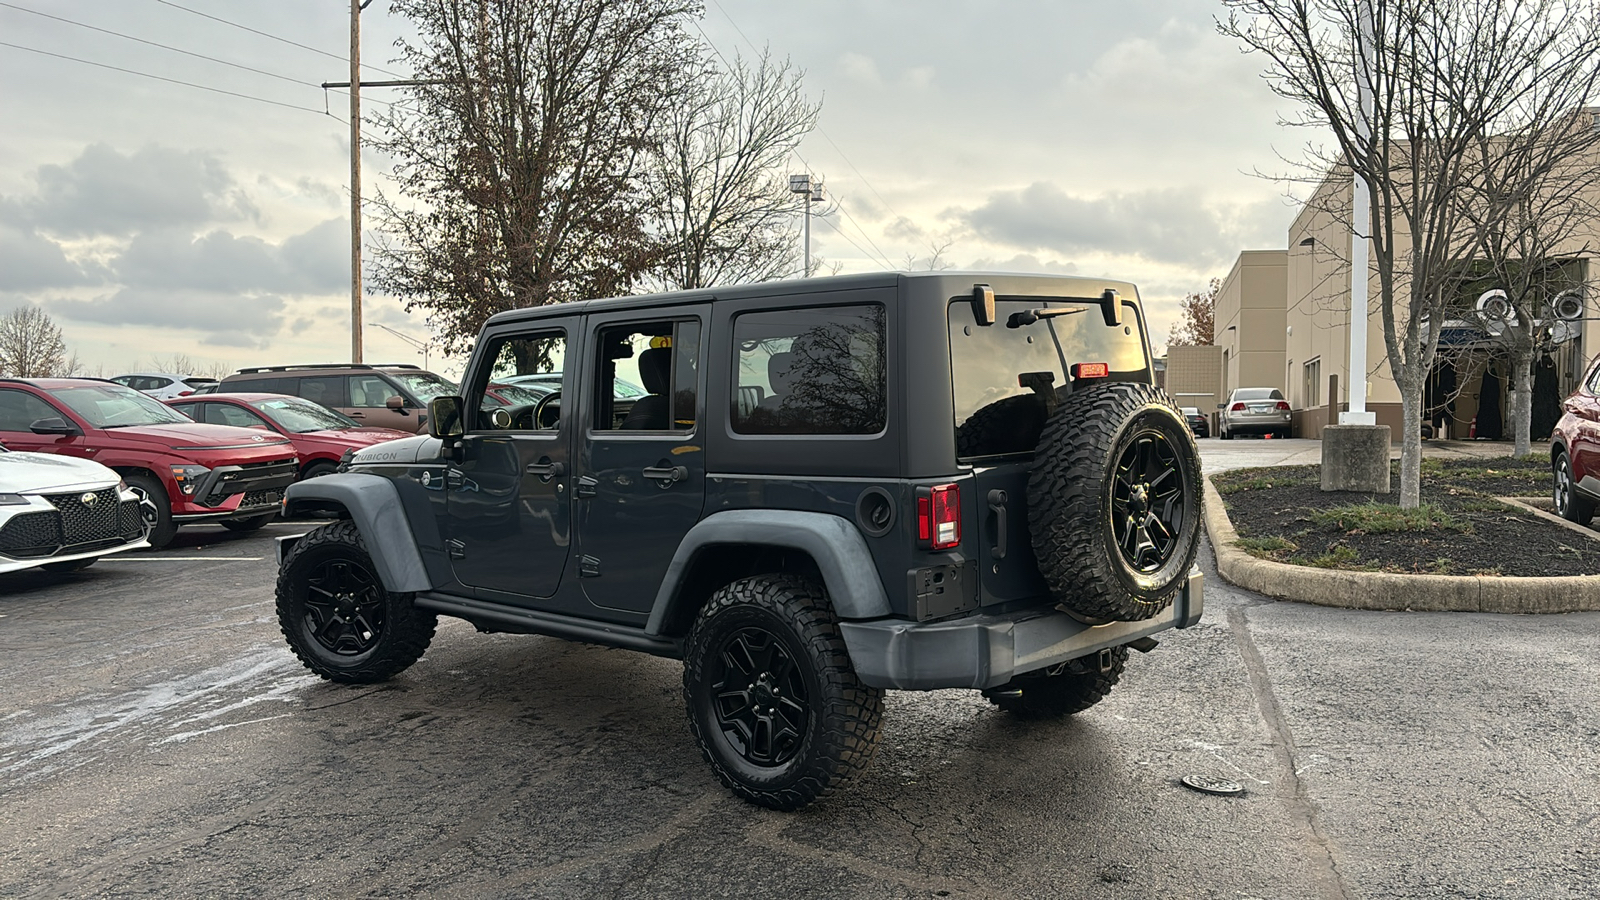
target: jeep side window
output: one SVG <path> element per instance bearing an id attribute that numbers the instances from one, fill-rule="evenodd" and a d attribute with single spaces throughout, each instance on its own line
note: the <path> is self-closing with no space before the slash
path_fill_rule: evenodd
<path id="1" fill-rule="evenodd" d="M 480 369 L 468 394 L 466 408 L 476 412 L 474 431 L 552 431 L 559 428 L 566 346 L 566 332 L 559 330 L 495 337 L 484 351 L 484 358 L 491 361 L 486 371 Z M 528 379 L 529 390 L 500 392 L 496 387 L 509 382 L 513 384 L 528 376 L 546 376 Z"/>
<path id="2" fill-rule="evenodd" d="M 599 331 L 599 370 L 595 383 L 595 431 L 669 431 L 687 433 L 694 429 L 696 414 L 696 392 L 700 326 L 696 320 L 608 326 Z"/>
<path id="3" fill-rule="evenodd" d="M 884 429 L 887 419 L 887 381 L 884 344 L 885 310 L 881 304 L 768 311 L 741 314 L 734 319 L 733 338 L 738 355 L 731 415 L 733 431 L 742 434 L 876 434 Z"/>

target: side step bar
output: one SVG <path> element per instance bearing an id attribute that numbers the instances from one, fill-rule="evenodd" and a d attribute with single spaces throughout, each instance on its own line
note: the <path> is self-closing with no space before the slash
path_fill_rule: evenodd
<path id="1" fill-rule="evenodd" d="M 536 634 L 607 646 L 640 651 L 658 656 L 682 659 L 682 644 L 680 640 L 649 635 L 641 628 L 574 618 L 553 613 L 530 610 L 434 592 L 416 593 L 413 603 L 419 608 L 477 623 L 484 623 L 504 632 Z"/>

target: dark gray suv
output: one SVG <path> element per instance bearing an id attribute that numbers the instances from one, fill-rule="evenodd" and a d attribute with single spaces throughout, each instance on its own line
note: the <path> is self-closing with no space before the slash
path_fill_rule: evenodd
<path id="1" fill-rule="evenodd" d="M 286 640 L 310 670 L 336 682 L 367 683 L 388 679 L 422 657 L 441 613 L 492 631 L 544 634 L 682 659 L 689 727 L 719 779 L 747 801 L 785 810 L 803 807 L 867 766 L 878 739 L 884 689 L 972 688 L 1016 716 L 1057 717 L 1088 709 L 1118 682 L 1130 648 L 1153 650 L 1157 632 L 1194 625 L 1202 615 L 1201 577 L 1194 565 L 1201 511 L 1198 456 L 1186 421 L 1153 382 L 1143 314 L 1131 284 L 1092 279 L 945 272 L 865 275 L 555 305 L 498 314 L 484 326 L 459 395 L 433 401 L 429 434 L 360 450 L 337 473 L 290 487 L 289 513 L 331 515 L 339 520 L 281 542 L 277 608 Z M 560 384 L 527 405 L 493 402 L 492 384 L 543 373 Z M 617 381 L 643 385 L 646 395 L 618 403 Z"/>

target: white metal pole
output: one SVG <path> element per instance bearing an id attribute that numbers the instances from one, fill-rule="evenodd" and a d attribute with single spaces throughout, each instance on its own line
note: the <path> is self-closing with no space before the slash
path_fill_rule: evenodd
<path id="1" fill-rule="evenodd" d="M 811 272 L 810 228 L 809 224 L 811 199 L 809 191 L 805 195 L 804 204 L 805 208 L 804 231 L 804 258 L 803 269 L 804 277 L 810 278 Z"/>
<path id="2" fill-rule="evenodd" d="M 1369 261 L 1368 244 L 1371 227 L 1371 213 L 1367 182 L 1358 172 L 1353 179 L 1349 332 L 1350 339 L 1348 384 L 1349 410 L 1339 415 L 1340 424 L 1376 425 L 1375 414 L 1366 410 L 1367 380 L 1367 354 Z M 1355 124 L 1363 147 L 1370 145 L 1374 103 L 1369 54 L 1375 40 L 1371 6 L 1366 0 L 1358 0 L 1356 7 L 1358 21 L 1356 73 L 1359 113 Z"/>

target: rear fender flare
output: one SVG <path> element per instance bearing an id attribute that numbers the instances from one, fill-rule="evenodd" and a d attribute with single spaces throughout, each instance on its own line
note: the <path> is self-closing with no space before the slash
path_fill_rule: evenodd
<path id="1" fill-rule="evenodd" d="M 816 561 L 836 615 L 841 619 L 871 619 L 891 615 L 891 608 L 876 566 L 864 537 L 853 523 L 838 516 L 823 513 L 783 510 L 733 510 L 716 513 L 698 522 L 683 538 L 663 579 L 645 628 L 647 634 L 659 635 L 678 604 L 697 600 L 680 596 L 680 588 L 699 551 L 710 546 L 729 544 L 779 546 L 803 551 Z"/>
<path id="2" fill-rule="evenodd" d="M 357 527 L 385 588 L 396 593 L 425 591 L 433 587 L 395 482 L 390 478 L 360 473 L 337 473 L 291 484 L 286 492 L 286 512 L 293 514 L 298 506 L 309 505 L 308 501 L 321 501 L 320 505 L 334 504 L 342 507 Z M 279 560 L 288 553 L 293 543 L 287 538 L 280 541 Z"/>

